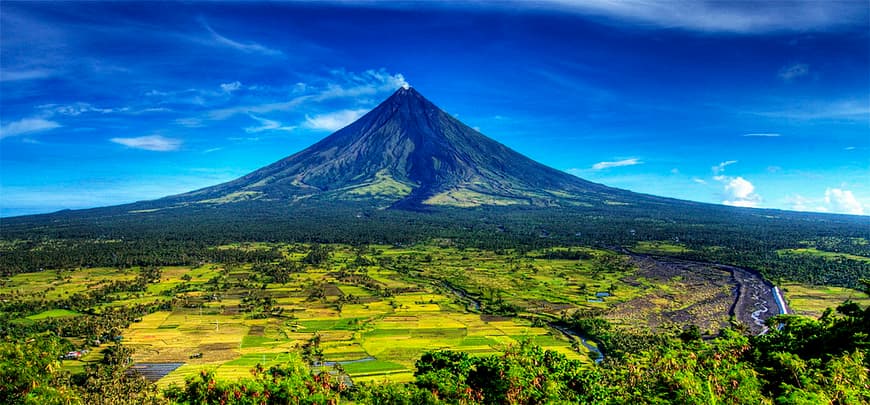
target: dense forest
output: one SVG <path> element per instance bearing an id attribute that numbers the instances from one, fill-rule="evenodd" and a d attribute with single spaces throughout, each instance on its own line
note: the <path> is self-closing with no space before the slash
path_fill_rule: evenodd
<path id="1" fill-rule="evenodd" d="M 486 207 L 469 209 L 434 208 L 424 212 L 385 210 L 363 204 L 321 202 L 289 208 L 254 201 L 212 208 L 208 206 L 172 208 L 153 212 L 130 213 L 127 206 L 98 209 L 99 216 L 85 210 L 16 218 L 4 218 L 0 258 L 0 274 L 37 271 L 44 268 L 69 268 L 90 266 L 185 265 L 202 261 L 227 259 L 207 246 L 244 241 L 345 243 L 350 245 L 379 244 L 449 243 L 454 246 L 499 250 L 511 249 L 528 250 L 558 246 L 586 246 L 630 250 L 640 242 L 661 241 L 681 245 L 686 249 L 659 253 L 694 260 L 738 266 L 756 270 L 769 279 L 854 287 L 861 278 L 870 278 L 870 262 L 842 256 L 836 260 L 786 253 L 782 249 L 808 248 L 867 257 L 870 220 L 866 217 L 744 209 L 698 204 L 676 210 L 664 205 L 655 211 L 646 206 L 584 209 Z M 104 211 L 112 209 L 115 215 L 107 216 Z"/>

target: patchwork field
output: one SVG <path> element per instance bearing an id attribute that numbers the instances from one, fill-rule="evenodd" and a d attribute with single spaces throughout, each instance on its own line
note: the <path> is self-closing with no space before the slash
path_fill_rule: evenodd
<path id="1" fill-rule="evenodd" d="M 648 257 L 584 248 L 565 248 L 526 252 L 459 249 L 448 246 L 370 246 L 364 247 L 247 243 L 216 247 L 228 254 L 227 262 L 155 269 L 128 268 L 124 269 L 100 268 L 19 274 L 2 281 L 0 296 L 33 302 L 70 298 L 86 290 L 101 289 L 103 299 L 96 305 L 104 311 L 138 305 L 149 310 L 123 330 L 104 335 L 134 350 L 132 358 L 139 369 L 165 387 L 207 368 L 223 378 L 246 377 L 257 364 L 268 367 L 299 355 L 314 367 L 347 374 L 355 381 L 380 380 L 404 381 L 413 378 L 414 363 L 426 350 L 455 349 L 478 355 L 498 352 L 523 339 L 590 364 L 599 355 L 590 351 L 595 343 L 582 344 L 578 337 L 562 332 L 554 323 L 577 310 L 598 314 L 625 328 L 654 329 L 678 323 L 694 323 L 711 334 L 727 322 L 735 291 L 728 272 L 718 267 L 658 262 Z M 848 293 L 786 287 L 796 309 L 809 311 L 824 305 L 812 297 L 823 295 L 828 303 Z M 74 319 L 88 315 L 62 308 L 48 308 L 15 321 L 30 323 L 42 319 Z M 111 345 L 104 341 L 79 360 L 64 360 L 64 367 L 80 371 L 87 362 L 100 360 L 100 351 Z M 233 255 L 270 251 L 271 259 L 236 260 Z M 676 247 L 656 245 L 656 249 Z"/>

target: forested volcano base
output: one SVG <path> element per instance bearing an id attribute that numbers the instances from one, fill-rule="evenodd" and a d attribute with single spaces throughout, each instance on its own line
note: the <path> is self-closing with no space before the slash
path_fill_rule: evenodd
<path id="1" fill-rule="evenodd" d="M 144 241 L 8 241 L 6 261 L 43 264 L 42 271 L 9 273 L 0 284 L 0 332 L 3 336 L 0 402 L 89 403 L 330 403 L 535 403 L 548 402 L 613 403 L 863 403 L 870 400 L 867 372 L 868 297 L 854 290 L 790 283 L 785 291 L 794 311 L 816 315 L 849 299 L 837 312 L 824 312 L 818 320 L 790 315 L 768 318 L 774 312 L 736 311 L 741 289 L 729 267 L 650 256 L 692 250 L 674 242 L 640 243 L 630 252 L 577 246 L 488 250 L 460 246 L 451 239 L 436 239 L 424 244 L 361 245 L 270 243 L 233 243 L 186 251 L 175 244 L 151 243 L 149 250 L 128 248 Z M 864 256 L 808 249 L 783 254 L 809 255 L 843 265 L 842 260 L 864 260 Z M 767 318 L 768 334 L 753 337 L 753 316 Z"/>
<path id="2" fill-rule="evenodd" d="M 389 209 L 366 203 L 335 203 L 324 201 L 289 206 L 276 202 L 252 201 L 218 205 L 201 204 L 164 208 L 152 201 L 119 206 L 3 219 L 0 241 L 0 274 L 82 266 L 187 265 L 212 259 L 211 246 L 242 242 L 317 242 L 321 243 L 409 245 L 447 239 L 455 246 L 493 250 L 517 249 L 526 250 L 563 246 L 585 246 L 613 249 L 622 248 L 704 262 L 736 266 L 756 271 L 775 284 L 786 281 L 857 288 L 859 279 L 870 278 L 870 217 L 749 209 L 693 203 L 680 206 L 640 204 L 577 208 L 478 207 L 461 209 L 440 207 L 418 212 Z"/>

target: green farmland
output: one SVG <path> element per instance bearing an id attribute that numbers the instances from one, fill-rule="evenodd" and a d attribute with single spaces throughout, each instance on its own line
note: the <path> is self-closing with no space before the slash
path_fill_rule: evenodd
<path id="1" fill-rule="evenodd" d="M 223 378 L 243 378 L 257 363 L 266 366 L 282 363 L 290 354 L 306 350 L 308 361 L 339 365 L 355 381 L 378 380 L 406 381 L 412 379 L 415 361 L 426 351 L 455 348 L 475 355 L 499 353 L 512 344 L 525 340 L 591 364 L 588 349 L 547 325 L 563 311 L 581 308 L 602 308 L 609 304 L 586 302 L 599 291 L 620 289 L 611 297 L 614 303 L 624 301 L 638 292 L 618 280 L 619 272 L 600 274 L 591 270 L 592 256 L 585 260 L 548 260 L 533 252 L 526 255 L 435 247 L 399 248 L 379 245 L 360 249 L 339 245 L 322 247 L 329 252 L 322 261 L 306 260 L 310 246 L 257 244 L 219 246 L 225 250 L 276 252 L 279 259 L 269 263 L 207 263 L 192 267 L 162 267 L 158 278 L 139 291 L 112 291 L 99 306 L 105 308 L 159 304 L 163 307 L 135 319 L 118 333 L 136 363 L 184 363 L 157 383 L 163 386 L 182 381 L 202 369 L 210 369 Z M 136 279 L 139 268 L 120 269 L 100 268 L 20 274 L 6 279 L 0 293 L 24 301 L 68 298 L 78 293 Z M 18 322 L 85 315 L 66 309 L 51 309 L 23 317 Z M 293 268 L 278 278 L 263 272 L 282 263 Z M 89 359 L 64 362 L 69 369 L 80 369 Z M 88 357 L 96 360 L 104 342 Z M 521 274 L 518 284 L 511 282 L 512 274 Z M 587 250 L 591 254 L 611 254 Z"/>

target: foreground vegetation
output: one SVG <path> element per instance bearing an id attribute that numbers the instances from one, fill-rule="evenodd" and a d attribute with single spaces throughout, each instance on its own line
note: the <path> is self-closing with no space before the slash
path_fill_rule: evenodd
<path id="1" fill-rule="evenodd" d="M 64 343 L 50 333 L 33 336 L 28 341 L 6 339 L 0 346 L 2 352 L 0 398 L 5 403 L 128 403 L 243 404 L 336 403 L 342 402 L 419 404 L 454 403 L 497 403 L 530 404 L 550 402 L 605 403 L 764 404 L 861 404 L 870 401 L 867 351 L 870 310 L 848 302 L 817 320 L 788 315 L 771 318 L 770 324 L 783 326 L 765 335 L 750 338 L 727 328 L 716 338 L 705 342 L 692 333 L 662 334 L 625 340 L 633 348 L 592 367 L 527 342 L 511 345 L 502 354 L 475 356 L 456 351 L 431 351 L 419 357 L 412 383 L 380 383 L 348 385 L 340 369 L 313 372 L 296 354 L 275 367 L 254 366 L 250 377 L 231 380 L 216 379 L 212 372 L 204 371 L 162 391 L 126 370 L 126 352 L 122 345 L 104 352 L 103 360 L 72 378 L 59 367 L 56 358 Z"/>
<path id="2" fill-rule="evenodd" d="M 451 239 L 437 239 L 425 244 L 359 245 L 279 243 L 233 243 L 187 251 L 173 243 L 122 241 L 6 241 L 2 248 L 18 252 L 1 260 L 48 265 L 34 272 L 7 271 L 0 281 L 0 403 L 458 403 L 539 403 L 544 402 L 623 403 L 865 403 L 870 400 L 867 353 L 870 333 L 866 294 L 851 289 L 790 282 L 783 286 L 794 310 L 813 317 L 781 316 L 768 321 L 771 333 L 754 337 L 729 315 L 731 287 L 717 266 L 660 269 L 641 266 L 624 250 L 583 247 L 480 249 L 461 245 Z M 635 252 L 675 255 L 693 250 L 675 242 L 649 242 L 632 247 Z M 782 254 L 812 255 L 842 265 L 843 256 L 807 250 Z M 847 300 L 836 312 L 823 310 Z"/>

